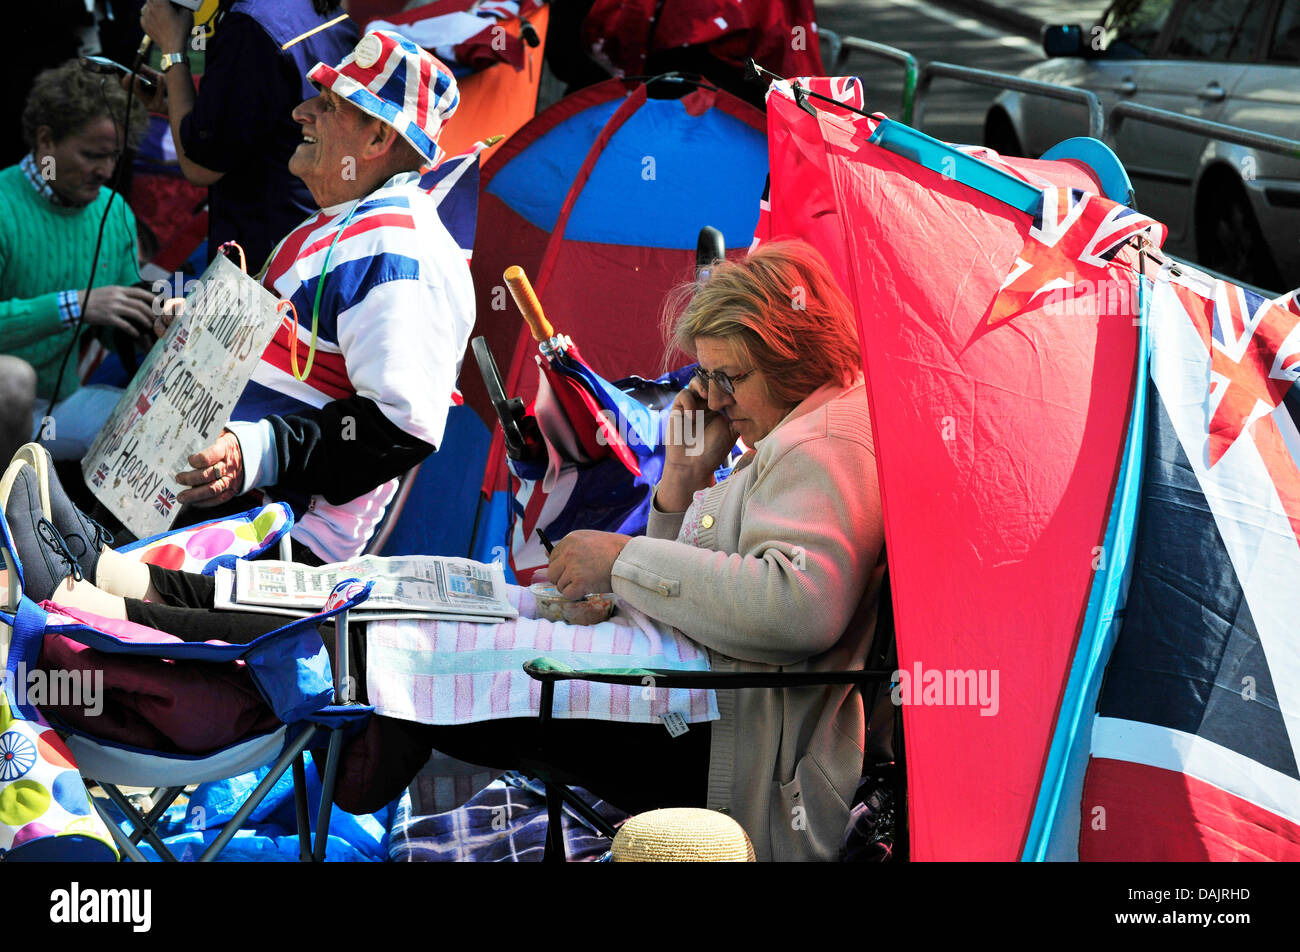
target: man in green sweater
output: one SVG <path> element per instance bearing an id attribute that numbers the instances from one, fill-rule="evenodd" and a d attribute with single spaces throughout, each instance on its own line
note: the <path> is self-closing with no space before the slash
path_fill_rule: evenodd
<path id="1" fill-rule="evenodd" d="M 23 134 L 32 151 L 21 163 L 0 172 L 0 460 L 7 460 L 21 443 L 40 438 L 57 459 L 79 459 L 112 409 L 120 391 L 103 387 L 79 388 L 75 352 L 55 393 L 56 383 L 78 320 L 99 330 L 120 329 L 135 338 L 153 326 L 153 294 L 133 285 L 138 279 L 135 220 L 125 200 L 105 187 L 121 153 L 126 94 L 114 80 L 86 71 L 76 60 L 38 75 L 23 113 Z M 85 295 L 102 219 L 111 199 L 91 293 Z M 148 116 L 137 102 L 129 123 L 132 139 L 144 131 Z M 51 397 L 57 400 L 52 419 L 45 416 Z"/>

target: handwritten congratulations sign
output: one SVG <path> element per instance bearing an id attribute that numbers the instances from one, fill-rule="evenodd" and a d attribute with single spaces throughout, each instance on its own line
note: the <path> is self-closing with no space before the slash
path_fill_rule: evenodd
<path id="1" fill-rule="evenodd" d="M 211 445 L 219 435 L 278 324 L 275 297 L 220 254 L 186 297 L 184 313 L 173 322 L 165 336 L 152 349 L 83 460 L 83 475 L 94 494 L 140 539 L 166 531 L 181 508 L 176 498 L 184 488 L 173 477 L 190 468 L 188 456 Z"/>

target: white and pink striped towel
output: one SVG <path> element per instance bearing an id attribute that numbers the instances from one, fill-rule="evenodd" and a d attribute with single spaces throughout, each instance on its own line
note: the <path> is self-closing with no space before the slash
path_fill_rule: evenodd
<path id="1" fill-rule="evenodd" d="M 521 669 L 525 661 L 545 656 L 576 669 L 645 667 L 689 671 L 709 671 L 707 651 L 675 630 L 621 604 L 613 619 L 594 626 L 575 626 L 537 618 L 536 602 L 528 589 L 510 585 L 508 598 L 520 610 L 519 618 L 495 625 L 424 620 L 371 622 L 367 629 L 367 687 L 369 699 L 380 714 L 429 724 L 452 725 L 485 720 L 537 716 L 541 686 Z M 560 680 L 556 685 L 554 713 L 557 718 L 587 718 L 637 723 L 659 723 L 666 714 L 675 713 L 690 723 L 719 718 L 714 691 L 669 689 Z"/>

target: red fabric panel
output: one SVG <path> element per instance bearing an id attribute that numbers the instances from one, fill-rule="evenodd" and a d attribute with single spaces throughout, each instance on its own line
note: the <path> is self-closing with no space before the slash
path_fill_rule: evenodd
<path id="1" fill-rule="evenodd" d="M 629 247 L 567 240 L 560 250 L 543 303 L 553 324 L 580 345 L 587 365 L 610 381 L 632 374 L 654 377 L 665 368 L 664 343 L 658 325 L 663 298 L 670 288 L 693 277 L 694 250 Z M 534 384 L 526 384 L 526 392 L 535 392 Z M 679 355 L 673 366 L 685 362 Z"/>
<path id="2" fill-rule="evenodd" d="M 845 233 L 852 299 L 861 329 L 881 481 L 901 670 L 980 672 L 997 677 L 996 708 L 915 698 L 904 710 L 913 859 L 1016 859 L 1020 855 L 1093 575 L 1093 558 L 1102 540 L 1127 418 L 1136 358 L 1136 333 L 1131 320 L 1031 311 L 990 329 L 986 317 L 1028 233 L 1029 216 L 867 142 L 867 121 L 821 116 L 821 128 Z M 768 106 L 806 142 L 815 142 L 817 121 L 783 98 L 772 97 Z M 773 193 L 773 207 L 800 197 Z"/>
<path id="3" fill-rule="evenodd" d="M 471 261 L 471 273 L 474 281 L 477 316 L 472 336 L 485 336 L 503 376 L 507 377 L 525 323 L 507 290 L 502 276 L 507 267 L 517 264 L 534 275 L 549 233 L 532 225 L 512 210 L 500 199 L 483 188 L 481 192 L 475 243 L 475 253 Z M 476 364 L 471 355 L 467 355 L 458 384 L 467 404 L 474 408 L 489 427 L 495 427 L 496 415 L 489 402 Z M 514 140 L 507 140 L 506 147 Z"/>
<path id="4" fill-rule="evenodd" d="M 207 233 L 208 216 L 206 211 L 192 212 L 206 202 L 206 189 L 195 186 L 180 177 L 156 173 L 141 172 L 136 174 L 130 196 L 131 206 L 137 217 L 153 231 L 158 244 L 158 251 L 152 259 L 167 271 L 177 270 L 194 251 Z"/>
<path id="5" fill-rule="evenodd" d="M 587 364 L 610 381 L 631 374 L 657 376 L 664 364 L 664 347 L 658 324 L 663 297 L 670 288 L 693 277 L 694 250 L 648 248 L 568 241 L 559 247 L 550 281 L 540 299 L 552 324 L 579 344 Z M 494 235 L 496 240 L 477 239 L 472 267 L 478 312 L 474 336 L 485 335 L 503 375 L 507 376 L 524 324 L 511 298 L 495 289 L 504 287 L 502 272 L 515 263 L 534 275 L 548 236 L 508 208 L 498 197 L 484 192 L 480 199 L 479 236 Z M 478 370 L 469 359 L 459 381 L 466 403 L 474 407 L 489 425 L 495 425 L 495 415 L 487 401 Z M 530 403 L 536 393 L 536 381 L 531 358 L 523 362 L 517 390 L 508 391 Z M 536 354 L 536 345 L 526 338 L 520 356 Z M 494 301 L 506 306 L 494 310 Z"/>
<path id="6" fill-rule="evenodd" d="M 405 0 L 350 0 L 348 12 L 350 17 L 358 25 L 365 24 L 372 20 L 382 18 L 391 18 L 401 12 L 405 5 Z"/>
<path id="7" fill-rule="evenodd" d="M 1300 826 L 1264 808 L 1184 773 L 1125 761 L 1095 757 L 1088 766 L 1081 803 L 1080 861 L 1300 861 Z"/>
<path id="8" fill-rule="evenodd" d="M 591 144 L 583 162 L 570 185 L 564 201 L 559 211 L 534 281 L 535 288 L 539 296 L 545 292 L 562 242 L 567 223 L 578 198 L 584 189 L 608 142 L 646 101 L 646 86 L 638 86 L 619 106 L 607 121 Z"/>
<path id="9" fill-rule="evenodd" d="M 776 110 L 769 104 L 768 137 L 769 145 L 770 193 L 769 234 L 762 239 L 796 236 L 816 246 L 826 259 L 840 287 L 847 290 L 850 286 L 850 259 L 845 237 L 848 230 L 842 216 L 831 178 L 827 153 L 821 130 L 816 122 L 790 122 L 785 120 L 785 110 Z M 875 129 L 875 120 L 863 120 L 865 129 Z M 771 98 L 792 106 L 785 97 L 774 94 Z"/>

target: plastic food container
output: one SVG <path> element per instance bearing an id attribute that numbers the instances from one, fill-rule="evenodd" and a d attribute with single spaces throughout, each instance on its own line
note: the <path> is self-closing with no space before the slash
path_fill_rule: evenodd
<path id="1" fill-rule="evenodd" d="M 540 617 L 557 622 L 561 621 L 575 625 L 594 625 L 606 620 L 611 616 L 616 605 L 616 597 L 613 593 L 593 594 L 580 601 L 571 601 L 563 597 L 551 582 L 533 583 L 530 588 L 537 602 Z"/>

